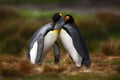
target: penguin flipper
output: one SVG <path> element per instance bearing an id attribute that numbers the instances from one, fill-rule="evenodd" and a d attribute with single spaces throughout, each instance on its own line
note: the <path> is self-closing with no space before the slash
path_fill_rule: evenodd
<path id="1" fill-rule="evenodd" d="M 40 35 L 38 40 L 37 41 L 38 45 L 37 52 L 36 61 L 35 62 L 37 63 L 41 61 L 43 51 L 44 45 L 44 36 L 42 35 Z"/>
<path id="2" fill-rule="evenodd" d="M 60 60 L 60 48 L 57 42 L 58 41 L 56 41 L 53 46 L 54 58 L 54 63 L 57 64 Z"/>
<path id="3" fill-rule="evenodd" d="M 26 55 L 30 61 L 30 47 L 28 45 L 27 54 L 28 55 Z"/>
<path id="4" fill-rule="evenodd" d="M 76 49 L 81 56 L 82 58 L 83 56 L 82 65 L 83 63 L 86 67 L 90 66 L 91 63 L 88 51 L 86 44 L 80 32 L 76 30 L 76 34 L 75 32 L 73 36 L 72 35 L 73 39 L 73 43 Z"/>

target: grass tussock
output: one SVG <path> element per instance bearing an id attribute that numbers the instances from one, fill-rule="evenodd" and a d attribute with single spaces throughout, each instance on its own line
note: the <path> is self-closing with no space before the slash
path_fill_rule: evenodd
<path id="1" fill-rule="evenodd" d="M 74 64 L 73 60 L 71 59 L 69 55 L 65 55 L 64 60 L 65 64 L 68 65 Z"/>
<path id="2" fill-rule="evenodd" d="M 106 56 L 106 55 L 102 53 L 98 53 L 98 54 L 91 55 L 92 65 L 91 66 L 91 70 L 94 72 L 101 73 L 105 72 L 103 73 L 111 73 L 109 72 L 113 73 L 117 73 L 118 72 L 117 68 L 118 69 L 120 62 L 119 63 L 120 57 L 120 56 Z"/>
<path id="3" fill-rule="evenodd" d="M 64 71 L 65 69 L 65 67 L 63 66 L 53 65 L 45 64 L 40 67 L 43 69 L 42 73 L 60 73 Z"/>
<path id="4" fill-rule="evenodd" d="M 110 40 L 106 41 L 101 43 L 101 49 L 102 53 L 104 53 L 106 55 L 111 56 L 109 55 L 115 56 L 119 56 L 120 54 L 120 41 Z"/>
<path id="5" fill-rule="evenodd" d="M 27 75 L 31 73 L 32 71 L 32 66 L 27 59 L 25 59 L 17 57 L 10 55 L 5 55 L 1 57 L 0 58 L 0 75 L 5 76 L 21 76 L 22 74 L 22 76 L 27 74 Z"/>

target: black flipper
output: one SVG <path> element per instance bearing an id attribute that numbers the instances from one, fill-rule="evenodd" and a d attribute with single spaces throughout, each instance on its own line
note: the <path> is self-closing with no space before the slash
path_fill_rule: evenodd
<path id="1" fill-rule="evenodd" d="M 30 46 L 28 46 L 27 52 L 27 56 L 30 61 Z"/>
<path id="2" fill-rule="evenodd" d="M 54 58 L 54 63 L 57 64 L 60 60 L 60 48 L 57 42 L 55 42 L 55 44 L 53 46 Z"/>
<path id="3" fill-rule="evenodd" d="M 40 35 L 38 41 L 37 39 L 38 46 L 37 50 L 37 54 L 35 63 L 39 63 L 41 60 L 43 51 L 44 45 L 44 36 L 42 35 Z"/>

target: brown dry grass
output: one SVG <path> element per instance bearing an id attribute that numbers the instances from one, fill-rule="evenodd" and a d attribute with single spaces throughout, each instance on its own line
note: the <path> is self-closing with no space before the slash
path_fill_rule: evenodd
<path id="1" fill-rule="evenodd" d="M 101 53 L 97 53 L 99 54 L 91 54 L 91 58 L 92 62 L 91 67 L 89 69 L 83 66 L 83 67 L 79 69 L 75 67 L 75 64 L 74 63 L 68 55 L 62 55 L 62 58 L 59 64 L 56 65 L 47 63 L 45 62 L 42 66 L 38 66 L 34 67 L 34 71 L 35 69 L 38 74 L 43 73 L 54 73 L 61 74 L 74 75 L 84 73 L 117 73 L 117 69 L 119 69 L 118 66 L 119 68 L 119 64 L 112 64 L 113 61 L 118 61 L 120 60 L 120 56 L 107 56 Z M 50 53 L 49 55 L 45 58 L 49 58 Z"/>
<path id="2" fill-rule="evenodd" d="M 107 25 L 111 23 L 115 22 L 117 22 L 115 21 L 120 19 L 120 15 L 118 14 L 107 12 L 97 12 L 95 16 L 97 19 L 105 25 Z"/>
<path id="3" fill-rule="evenodd" d="M 54 62 L 53 58 L 54 60 L 53 54 L 52 52 L 48 53 L 48 54 L 45 59 L 44 64 L 42 66 L 38 65 L 31 65 L 27 59 L 26 54 L 26 53 L 27 52 L 23 51 L 22 55 L 17 56 L 7 55 L 7 54 L 0 57 L 0 75 L 1 77 L 5 76 L 4 77 L 8 76 L 12 77 L 11 76 L 15 77 L 18 76 L 16 77 L 27 76 L 45 74 L 56 74 L 60 75 L 58 74 L 67 75 L 77 75 L 85 73 L 91 74 L 92 73 L 100 73 L 98 74 L 109 73 L 109 74 L 112 73 L 112 74 L 115 73 L 120 72 L 120 63 L 114 64 L 112 63 L 117 61 L 120 62 L 120 56 L 107 56 L 100 52 L 90 54 L 90 55 L 92 62 L 91 67 L 88 69 L 83 66 L 83 67 L 79 69 L 75 67 L 75 65 L 73 61 L 69 57 L 66 52 L 62 51 L 60 52 L 62 52 L 61 56 L 61 60 L 59 64 L 55 65 L 54 66 Z"/>
<path id="4" fill-rule="evenodd" d="M 101 43 L 101 50 L 104 54 L 110 56 L 108 55 L 112 55 L 115 56 L 120 55 L 120 41 L 118 40 L 119 41 L 115 40 L 108 40 L 106 41 Z"/>
<path id="5" fill-rule="evenodd" d="M 79 69 L 75 67 L 75 64 L 74 63 L 68 55 L 64 54 L 61 55 L 61 59 L 60 63 L 56 65 L 52 63 L 54 63 L 54 61 L 50 61 L 52 62 L 50 63 L 46 61 L 49 60 L 53 59 L 52 53 L 50 52 L 46 57 L 44 62 L 43 65 L 39 66 L 41 65 L 34 65 L 30 64 L 28 60 L 25 55 L 23 55 L 20 57 L 18 57 L 10 55 L 5 55 L 0 57 L 0 75 L 5 76 L 17 76 L 32 75 L 41 74 L 50 73 L 65 74 L 70 75 L 74 75 L 84 73 L 115 73 L 119 72 L 119 65 L 120 67 L 119 63 L 114 64 L 113 62 L 116 61 L 120 61 L 120 56 L 107 56 L 101 53 L 93 54 L 89 55 L 91 56 L 92 63 L 90 68 L 89 69 L 83 66 L 83 67 Z"/>
<path id="6" fill-rule="evenodd" d="M 27 59 L 21 58 L 16 56 L 8 55 L 4 55 L 0 57 L 0 75 L 5 76 L 17 76 L 21 75 L 30 74 L 32 70 L 32 66 Z"/>

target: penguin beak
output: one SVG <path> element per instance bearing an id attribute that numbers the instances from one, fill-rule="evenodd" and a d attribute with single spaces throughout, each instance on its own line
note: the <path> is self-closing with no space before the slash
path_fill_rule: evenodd
<path id="1" fill-rule="evenodd" d="M 66 18 L 62 17 L 61 17 L 59 21 L 55 24 L 54 29 L 60 30 L 65 23 L 64 20 Z"/>

